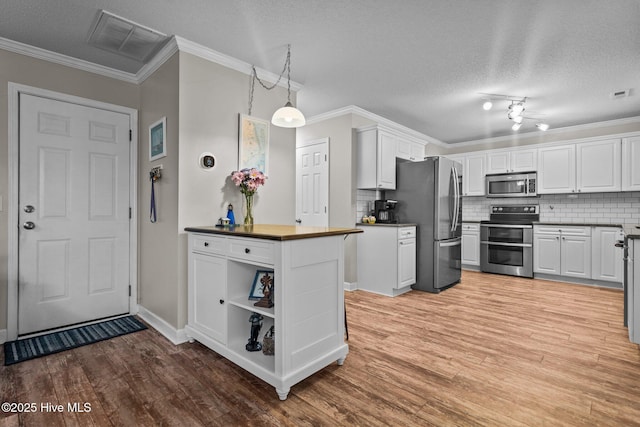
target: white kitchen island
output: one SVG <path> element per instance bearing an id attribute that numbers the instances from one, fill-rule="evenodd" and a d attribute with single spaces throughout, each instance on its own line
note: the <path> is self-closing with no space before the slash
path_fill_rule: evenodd
<path id="1" fill-rule="evenodd" d="M 185 329 L 188 338 L 196 340 L 275 387 L 280 399 L 285 400 L 292 386 L 335 361 L 342 366 L 349 349 L 344 340 L 345 325 L 344 310 L 344 239 L 346 235 L 362 231 L 357 229 L 271 225 L 236 226 L 227 227 L 188 227 L 189 243 L 188 323 Z M 263 318 L 258 341 L 262 342 L 267 331 L 273 326 L 275 331 L 275 353 L 269 356 L 260 351 L 248 351 L 246 347 L 251 333 L 250 318 L 254 312 Z M 265 271 L 274 277 L 273 307 L 255 307 L 249 295 L 258 272 L 262 275 Z"/>

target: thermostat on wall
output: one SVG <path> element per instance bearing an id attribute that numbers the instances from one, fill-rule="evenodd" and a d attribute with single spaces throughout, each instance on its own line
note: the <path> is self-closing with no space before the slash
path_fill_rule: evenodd
<path id="1" fill-rule="evenodd" d="M 212 153 L 202 153 L 200 156 L 199 163 L 202 168 L 207 170 L 212 169 L 215 165 L 216 161 L 215 158 Z"/>

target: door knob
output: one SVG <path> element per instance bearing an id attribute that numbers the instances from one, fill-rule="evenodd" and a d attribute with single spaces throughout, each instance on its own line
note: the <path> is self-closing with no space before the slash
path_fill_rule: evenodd
<path id="1" fill-rule="evenodd" d="M 298 224 L 301 224 L 302 220 L 301 219 L 297 219 L 294 221 Z"/>
<path id="2" fill-rule="evenodd" d="M 35 228 L 35 223 L 31 221 L 28 221 L 23 224 L 23 228 L 28 229 L 26 230 L 31 230 Z"/>
<path id="3" fill-rule="evenodd" d="M 24 208 L 24 212 L 29 213 L 31 213 L 35 211 L 35 208 L 31 205 L 26 205 Z"/>

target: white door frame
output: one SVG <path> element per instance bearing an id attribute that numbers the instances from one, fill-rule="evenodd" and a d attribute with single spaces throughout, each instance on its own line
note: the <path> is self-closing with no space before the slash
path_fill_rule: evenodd
<path id="1" fill-rule="evenodd" d="M 138 141 L 138 111 L 134 109 L 38 88 L 9 82 L 8 89 L 8 167 L 9 174 L 8 185 L 8 278 L 7 313 L 7 340 L 17 340 L 18 332 L 18 292 L 19 206 L 19 94 L 25 94 L 48 98 L 60 101 L 127 114 L 130 118 L 130 128 L 132 132 L 130 148 L 130 192 L 129 201 L 131 209 L 130 232 L 130 264 L 129 283 L 131 287 L 129 302 L 130 315 L 138 312 L 137 299 L 137 163 Z"/>

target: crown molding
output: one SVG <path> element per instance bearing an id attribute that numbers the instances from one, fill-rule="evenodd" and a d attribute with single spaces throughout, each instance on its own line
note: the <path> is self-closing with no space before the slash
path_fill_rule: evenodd
<path id="1" fill-rule="evenodd" d="M 188 40 L 178 36 L 173 36 L 177 44 L 179 51 L 188 53 L 243 73 L 248 75 L 252 75 L 252 65 L 248 63 Z M 269 71 L 256 67 L 256 69 L 261 80 L 273 83 L 277 82 L 280 76 Z M 303 85 L 297 82 L 291 81 L 291 89 L 296 92 L 302 89 Z M 287 83 L 286 79 L 281 79 L 277 86 L 287 88 Z"/>
<path id="2" fill-rule="evenodd" d="M 172 36 L 159 52 L 135 74 L 121 71 L 57 53 L 15 41 L 0 37 L 0 48 L 8 51 L 89 72 L 131 83 L 139 84 L 143 82 L 159 68 L 174 54 L 179 51 L 185 52 L 249 75 L 252 73 L 252 65 L 185 39 L 178 36 Z M 272 83 L 278 81 L 279 75 L 256 67 L 260 79 Z M 291 81 L 291 89 L 296 92 L 303 88 L 303 84 Z M 281 80 L 277 86 L 287 88 L 287 80 Z"/>
<path id="3" fill-rule="evenodd" d="M 325 120 L 342 116 L 348 114 L 356 114 L 402 134 L 408 138 L 424 144 L 431 144 L 443 147 L 449 147 L 449 144 L 446 144 L 439 140 L 392 121 L 355 105 L 351 105 L 313 116 L 307 119 L 307 125 L 317 123 Z"/>
<path id="4" fill-rule="evenodd" d="M 82 60 L 29 45 L 15 41 L 0 37 L 0 48 L 12 52 L 69 67 L 120 80 L 131 83 L 139 83 L 136 75 Z"/>
<path id="5" fill-rule="evenodd" d="M 474 140 L 457 143 L 452 143 L 445 145 L 449 148 L 470 147 L 477 145 L 505 142 L 517 142 L 537 137 L 542 135 L 546 136 L 560 135 L 569 132 L 576 132 L 614 126 L 618 126 L 636 123 L 640 123 L 640 116 L 632 117 L 584 124 L 559 128 L 553 128 L 546 131 L 535 131 L 519 134 L 509 135 L 498 137 Z"/>
<path id="6" fill-rule="evenodd" d="M 177 52 L 179 47 L 174 37 L 171 37 L 152 59 L 139 70 L 136 75 L 136 83 L 141 84 L 166 62 Z"/>

